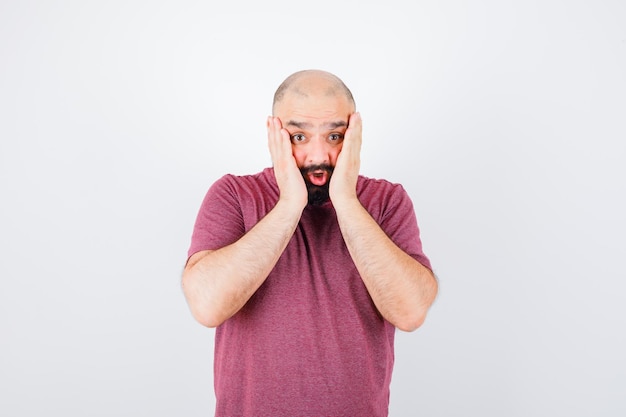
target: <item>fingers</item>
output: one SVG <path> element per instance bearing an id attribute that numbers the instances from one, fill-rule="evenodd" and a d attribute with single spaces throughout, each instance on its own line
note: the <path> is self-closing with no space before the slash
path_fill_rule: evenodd
<path id="1" fill-rule="evenodd" d="M 334 172 L 329 187 L 330 198 L 336 206 L 342 205 L 346 202 L 354 201 L 356 198 L 356 186 L 360 169 L 360 154 L 362 138 L 362 123 L 360 113 L 355 113 L 350 116 L 341 151 L 338 156 Z"/>
<path id="2" fill-rule="evenodd" d="M 361 146 L 362 140 L 362 121 L 361 116 L 359 112 L 355 112 L 350 116 L 348 125 L 348 129 L 346 130 L 344 144 L 343 143 L 344 151 L 347 145 L 350 149 L 350 150 L 355 152 L 360 153 Z"/>
<path id="3" fill-rule="evenodd" d="M 276 117 L 268 117 L 267 123 L 268 135 L 268 146 L 271 154 L 275 177 L 280 191 L 280 199 L 284 201 L 291 202 L 295 209 L 300 210 L 306 205 L 307 199 L 307 192 L 306 187 L 293 155 L 289 132 L 283 128 L 280 119 Z"/>
<path id="4" fill-rule="evenodd" d="M 358 169 L 360 158 L 362 139 L 362 122 L 360 113 L 356 112 L 351 115 L 349 119 L 348 127 L 345 133 L 341 152 L 339 156 L 338 163 L 345 164 L 351 166 L 345 168 L 351 170 Z"/>
<path id="5" fill-rule="evenodd" d="M 268 138 L 268 145 L 274 166 L 281 161 L 281 159 L 292 155 L 291 145 L 288 132 L 282 128 L 282 124 L 279 118 L 270 116 L 267 120 Z"/>

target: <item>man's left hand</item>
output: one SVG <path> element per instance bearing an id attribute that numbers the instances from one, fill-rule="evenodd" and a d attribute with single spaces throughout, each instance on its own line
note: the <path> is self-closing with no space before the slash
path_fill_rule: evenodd
<path id="1" fill-rule="evenodd" d="M 337 160 L 329 186 L 329 194 L 331 200 L 335 206 L 356 200 L 358 201 L 356 194 L 356 186 L 360 168 L 360 154 L 362 139 L 362 122 L 360 113 L 356 112 L 350 116 L 348 127 L 345 133 L 342 148 L 337 158 Z"/>

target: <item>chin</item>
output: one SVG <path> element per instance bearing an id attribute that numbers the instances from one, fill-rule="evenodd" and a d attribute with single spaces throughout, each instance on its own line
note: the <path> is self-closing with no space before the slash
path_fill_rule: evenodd
<path id="1" fill-rule="evenodd" d="M 319 186 L 307 183 L 308 195 L 308 204 L 314 206 L 320 206 L 329 201 L 329 193 L 328 189 L 330 184 L 327 181 L 325 185 Z"/>

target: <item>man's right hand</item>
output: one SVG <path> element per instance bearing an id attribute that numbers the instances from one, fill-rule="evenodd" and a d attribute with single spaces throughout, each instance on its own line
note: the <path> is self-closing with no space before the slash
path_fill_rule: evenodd
<path id="1" fill-rule="evenodd" d="M 183 273 L 183 289 L 194 317 L 201 323 L 209 327 L 217 327 L 238 312 L 267 278 L 293 236 L 308 198 L 306 186 L 293 154 L 289 132 L 283 128 L 280 120 L 275 117 L 269 117 L 267 123 L 269 148 L 274 168 L 274 173 L 280 192 L 279 202 L 258 223 L 233 243 L 211 251 L 207 250 L 198 252 L 190 257 Z"/>
<path id="2" fill-rule="evenodd" d="M 270 116 L 267 121 L 268 139 L 268 145 L 270 152 L 274 169 L 274 173 L 280 192 L 280 200 L 289 204 L 301 211 L 306 206 L 308 199 L 308 194 L 304 180 L 293 155 L 289 131 L 283 128 L 281 120 L 277 117 Z"/>

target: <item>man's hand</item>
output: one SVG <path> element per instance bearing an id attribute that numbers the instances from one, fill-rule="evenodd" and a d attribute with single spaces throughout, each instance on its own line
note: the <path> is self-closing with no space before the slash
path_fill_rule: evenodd
<path id="1" fill-rule="evenodd" d="M 348 128 L 345 133 L 343 146 L 337 160 L 330 184 L 329 194 L 334 206 L 342 236 L 357 269 L 377 309 L 385 319 L 401 330 L 412 331 L 421 325 L 437 293 L 437 282 L 431 271 L 401 249 L 385 232 L 358 200 L 356 193 L 356 187 L 359 171 L 362 125 L 360 115 L 356 112 L 350 116 Z"/>
<path id="2" fill-rule="evenodd" d="M 268 139 L 268 145 L 271 156 L 274 169 L 274 173 L 280 192 L 280 200 L 290 204 L 302 211 L 306 205 L 308 200 L 308 194 L 304 180 L 295 160 L 292 149 L 289 133 L 286 129 L 282 128 L 281 120 L 277 117 L 270 116 L 267 121 Z"/>
<path id="3" fill-rule="evenodd" d="M 360 154 L 362 139 L 362 122 L 360 113 L 356 112 L 350 116 L 348 128 L 345 133 L 342 149 L 338 157 L 329 187 L 329 192 L 331 200 L 336 208 L 341 204 L 358 201 L 356 194 L 356 186 L 360 168 Z"/>

